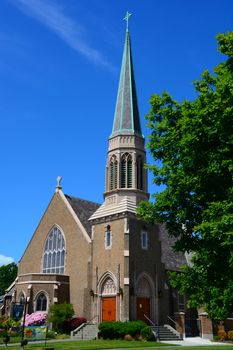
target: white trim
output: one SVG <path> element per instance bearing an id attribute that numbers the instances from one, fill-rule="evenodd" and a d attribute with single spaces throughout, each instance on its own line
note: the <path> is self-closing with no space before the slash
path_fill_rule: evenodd
<path id="1" fill-rule="evenodd" d="M 124 257 L 129 257 L 129 250 L 124 250 Z"/>
<path id="2" fill-rule="evenodd" d="M 127 278 L 124 278 L 124 285 L 129 285 L 129 278 L 125 277 Z"/>
<path id="3" fill-rule="evenodd" d="M 55 284 L 57 283 L 69 285 L 69 282 L 65 282 L 53 281 L 43 281 L 38 280 L 34 281 L 25 281 L 17 283 L 17 285 L 21 285 L 30 283 L 31 284 Z M 47 275 L 49 275 L 48 273 Z"/>
<path id="4" fill-rule="evenodd" d="M 88 243 L 91 243 L 91 239 L 86 231 L 84 227 L 80 221 L 78 217 L 74 211 L 72 207 L 63 193 L 62 190 L 59 189 L 58 192 L 63 200 L 66 206 L 76 223 L 77 223 L 83 234 Z"/>

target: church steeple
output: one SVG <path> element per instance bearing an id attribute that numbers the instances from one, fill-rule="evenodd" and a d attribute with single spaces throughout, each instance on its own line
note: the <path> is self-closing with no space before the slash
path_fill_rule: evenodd
<path id="1" fill-rule="evenodd" d="M 133 65 L 131 49 L 130 36 L 128 28 L 128 20 L 127 21 L 127 24 L 125 42 L 122 63 L 116 104 L 115 111 L 113 126 L 111 137 L 118 135 L 135 134 L 142 136 L 140 122 L 135 83 Z M 129 15 L 128 11 L 126 16 L 127 20 L 130 14 Z"/>
<path id="2" fill-rule="evenodd" d="M 132 57 L 130 38 L 128 27 L 128 21 L 131 14 L 127 13 L 125 19 L 127 23 L 125 40 L 121 70 L 112 132 L 109 138 L 109 145 L 106 166 L 106 176 L 104 197 L 105 201 L 103 205 L 91 216 L 90 220 L 98 219 L 114 215 L 125 215 L 130 212 L 136 215 L 136 209 L 140 201 L 149 199 L 147 179 L 147 171 L 144 166 L 146 162 L 146 155 L 144 145 L 145 141 L 143 136 L 141 130 L 134 75 Z"/>

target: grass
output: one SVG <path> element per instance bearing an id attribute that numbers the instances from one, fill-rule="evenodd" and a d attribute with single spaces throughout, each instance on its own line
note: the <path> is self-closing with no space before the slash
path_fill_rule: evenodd
<path id="1" fill-rule="evenodd" d="M 161 343 L 157 342 L 146 342 L 134 341 L 112 340 L 94 340 L 90 341 L 70 341 L 48 342 L 46 347 L 52 347 L 56 350 L 69 350 L 73 349 L 82 350 L 120 349 L 130 349 L 132 350 L 138 348 L 142 349 L 146 349 L 150 347 L 153 348 L 166 347 L 170 347 L 171 345 Z M 233 346 L 223 346 L 191 346 L 179 348 L 182 350 L 205 350 L 209 349 L 214 350 L 225 350 L 229 349 L 233 350 Z M 41 349 L 45 346 L 43 343 L 37 344 L 30 343 L 29 345 L 25 346 L 25 350 Z M 20 346 L 18 345 L 8 347 L 11 350 L 19 350 Z"/>

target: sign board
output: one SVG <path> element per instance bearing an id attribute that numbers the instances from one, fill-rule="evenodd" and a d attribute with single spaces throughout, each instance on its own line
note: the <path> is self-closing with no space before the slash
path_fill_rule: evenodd
<path id="1" fill-rule="evenodd" d="M 25 339 L 33 341 L 34 340 L 45 340 L 46 338 L 47 326 L 26 326 L 24 330 L 24 335 Z"/>
<path id="2" fill-rule="evenodd" d="M 13 305 L 12 303 L 11 310 L 11 318 L 17 321 L 21 319 L 23 315 L 24 308 L 24 304 L 18 303 L 14 303 Z"/>

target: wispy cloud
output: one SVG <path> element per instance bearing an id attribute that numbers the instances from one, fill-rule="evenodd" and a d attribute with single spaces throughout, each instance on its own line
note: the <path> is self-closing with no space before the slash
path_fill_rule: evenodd
<path id="1" fill-rule="evenodd" d="M 14 260 L 12 257 L 7 257 L 3 255 L 0 254 L 0 266 L 5 265 L 7 265 L 15 261 Z"/>
<path id="2" fill-rule="evenodd" d="M 65 14 L 63 7 L 59 6 L 50 0 L 19 0 L 16 2 L 12 2 L 22 11 L 27 15 L 34 18 L 39 21 L 48 28 L 55 33 L 69 45 L 73 49 L 84 56 L 93 63 L 100 65 L 112 71 L 114 68 L 111 63 L 107 60 L 101 52 L 96 49 L 91 47 L 87 42 L 85 37 L 86 35 L 86 31 L 84 27 Z"/>

